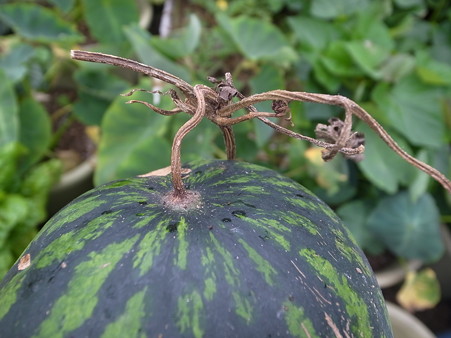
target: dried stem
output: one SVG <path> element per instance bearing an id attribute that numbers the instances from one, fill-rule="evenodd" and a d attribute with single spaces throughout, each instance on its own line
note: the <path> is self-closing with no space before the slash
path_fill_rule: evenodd
<path id="1" fill-rule="evenodd" d="M 92 62 L 105 63 L 130 69 L 161 80 L 175 86 L 182 91 L 186 98 L 181 101 L 174 90 L 169 92 L 176 108 L 172 110 L 164 110 L 142 101 L 132 100 L 127 103 L 140 103 L 163 115 L 172 115 L 182 111 L 194 116 L 180 128 L 175 137 L 172 148 L 171 163 L 175 199 L 183 199 L 186 193 L 182 180 L 182 174 L 180 154 L 181 150 L 181 143 L 186 134 L 198 125 L 205 116 L 219 126 L 223 133 L 226 146 L 228 159 L 234 159 L 236 151 L 235 141 L 231 125 L 251 119 L 256 118 L 277 131 L 298 139 L 305 140 L 323 148 L 323 160 L 330 160 L 339 152 L 352 159 L 356 160 L 360 157 L 364 150 L 362 135 L 352 132 L 352 119 L 354 115 L 368 124 L 387 145 L 407 162 L 425 172 L 439 182 L 447 191 L 451 192 L 451 183 L 444 175 L 434 168 L 416 159 L 402 149 L 372 116 L 350 99 L 339 95 L 331 95 L 300 92 L 292 92 L 284 90 L 275 90 L 246 97 L 234 87 L 231 75 L 227 73 L 224 80 L 208 79 L 216 85 L 215 89 L 202 85 L 192 86 L 174 75 L 138 62 L 115 56 L 99 53 L 80 51 L 70 51 L 73 59 Z M 267 117 L 283 117 L 288 113 L 288 103 L 293 100 L 305 102 L 319 103 L 344 107 L 345 113 L 345 121 L 330 126 L 318 125 L 316 132 L 323 141 L 294 132 L 271 121 Z M 254 104 L 272 99 L 274 113 L 258 112 Z M 247 109 L 247 114 L 236 117 L 231 116 L 240 109 Z M 239 98 L 238 102 L 231 101 L 235 97 Z"/>
<path id="2" fill-rule="evenodd" d="M 206 110 L 205 96 L 204 91 L 211 91 L 212 89 L 203 85 L 196 85 L 194 88 L 194 93 L 197 100 L 197 108 L 195 113 L 190 120 L 187 121 L 177 132 L 174 138 L 172 147 L 171 160 L 172 177 L 175 197 L 180 199 L 184 197 L 186 191 L 182 181 L 181 152 L 181 143 L 184 137 L 202 121 L 205 116 Z"/>
<path id="3" fill-rule="evenodd" d="M 71 50 L 71 58 L 77 60 L 98 63 L 103 63 L 126 68 L 152 77 L 173 85 L 180 89 L 186 96 L 193 96 L 193 87 L 189 84 L 176 76 L 159 69 L 140 63 L 136 61 L 116 56 L 96 52 L 92 52 L 76 50 Z"/>

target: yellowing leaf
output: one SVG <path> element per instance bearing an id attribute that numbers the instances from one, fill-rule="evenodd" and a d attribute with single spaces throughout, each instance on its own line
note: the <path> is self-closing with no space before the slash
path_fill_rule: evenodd
<path id="1" fill-rule="evenodd" d="M 411 312 L 429 309 L 434 307 L 440 300 L 440 286 L 435 273 L 431 268 L 426 268 L 419 272 L 410 271 L 407 275 L 404 283 L 397 295 L 397 301 L 406 309 Z"/>

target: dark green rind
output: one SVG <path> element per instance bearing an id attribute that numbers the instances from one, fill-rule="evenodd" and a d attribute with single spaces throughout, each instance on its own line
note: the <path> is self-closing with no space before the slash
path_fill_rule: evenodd
<path id="1" fill-rule="evenodd" d="M 114 337 L 126 332 L 128 337 L 162 336 L 171 337 L 213 337 L 316 336 L 329 337 L 337 334 L 354 337 L 392 337 L 381 292 L 364 256 L 336 216 L 326 205 L 298 184 L 268 169 L 245 163 L 226 161 L 213 161 L 191 165 L 192 172 L 183 182 L 202 196 L 198 209 L 175 211 L 163 205 L 161 197 L 171 190 L 170 177 L 135 178 L 110 183 L 93 190 L 78 198 L 52 218 L 26 250 L 31 256 L 31 266 L 20 272 L 16 263 L 0 284 L 0 337 Z"/>

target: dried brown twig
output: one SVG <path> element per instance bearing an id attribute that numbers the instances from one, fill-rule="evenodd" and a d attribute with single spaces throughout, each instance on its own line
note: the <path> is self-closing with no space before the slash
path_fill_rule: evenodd
<path id="1" fill-rule="evenodd" d="M 338 153 L 342 153 L 345 157 L 355 160 L 361 160 L 364 149 L 364 135 L 352 131 L 352 118 L 355 116 L 368 124 L 387 145 L 407 162 L 425 172 L 441 184 L 447 191 L 451 193 L 451 182 L 440 172 L 434 168 L 416 159 L 402 149 L 372 116 L 350 99 L 339 95 L 332 95 L 276 90 L 245 97 L 234 87 L 231 75 L 227 73 L 224 80 L 208 79 L 215 84 L 215 88 L 199 85 L 193 86 L 171 74 L 136 61 L 100 53 L 73 50 L 70 55 L 73 59 L 92 62 L 109 64 L 126 68 L 145 74 L 173 85 L 181 91 L 184 98 L 180 98 L 174 90 L 164 93 L 170 95 L 176 108 L 172 110 L 164 110 L 144 101 L 132 100 L 127 103 L 141 103 L 158 113 L 164 115 L 173 115 L 183 111 L 193 116 L 178 131 L 173 142 L 171 158 L 171 168 L 174 190 L 174 197 L 180 199 L 187 195 L 182 180 L 182 172 L 180 156 L 181 143 L 186 134 L 198 125 L 202 119 L 206 117 L 219 126 L 222 131 L 226 145 L 228 159 L 234 159 L 236 150 L 232 127 L 236 123 L 256 118 L 278 131 L 291 137 L 307 141 L 324 149 L 323 154 L 323 160 L 330 160 Z M 287 117 L 289 113 L 288 102 L 297 101 L 319 103 L 343 107 L 345 112 L 345 121 L 334 118 L 329 121 L 330 125 L 319 124 L 315 130 L 317 136 L 320 140 L 300 134 L 272 122 L 268 117 Z M 274 112 L 259 112 L 254 106 L 257 102 L 272 100 Z M 247 113 L 237 117 L 233 117 L 234 113 L 241 109 L 246 109 Z M 129 96 L 133 94 L 136 89 L 124 95 Z M 235 97 L 239 98 L 238 102 L 231 101 Z"/>

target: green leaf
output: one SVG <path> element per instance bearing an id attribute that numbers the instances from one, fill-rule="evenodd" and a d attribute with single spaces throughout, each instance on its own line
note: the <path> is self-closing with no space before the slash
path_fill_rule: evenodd
<path id="1" fill-rule="evenodd" d="M 336 0 L 332 1 L 324 0 L 316 0 L 311 3 L 310 13 L 314 16 L 320 18 L 327 19 L 331 19 L 342 16 L 346 16 L 365 9 L 368 6 L 369 2 L 368 0 Z"/>
<path id="2" fill-rule="evenodd" d="M 344 205 L 337 209 L 337 213 L 355 238 L 359 246 L 368 253 L 375 255 L 382 253 L 384 249 L 383 245 L 368 227 L 366 222 L 373 207 L 373 202 L 360 200 L 355 200 Z"/>
<path id="3" fill-rule="evenodd" d="M 50 116 L 42 105 L 30 97 L 23 100 L 20 104 L 19 110 L 20 122 L 20 141 L 28 150 L 26 157 L 22 159 L 21 166 L 26 168 L 30 165 L 39 161 L 45 154 L 47 152 L 50 145 L 51 137 L 51 123 Z"/>
<path id="4" fill-rule="evenodd" d="M 51 189 L 59 180 L 62 173 L 62 162 L 58 159 L 52 159 L 40 163 L 32 168 L 23 179 L 21 189 L 20 191 L 22 195 L 32 199 L 42 200 L 39 204 L 45 205 L 45 202 Z"/>
<path id="5" fill-rule="evenodd" d="M 146 173 L 155 169 L 168 166 L 170 161 L 170 143 L 163 138 L 170 117 L 166 117 L 155 113 L 148 108 L 141 104 L 124 104 L 130 98 L 118 97 L 109 108 L 104 117 L 101 125 L 103 132 L 98 151 L 98 160 L 95 175 L 95 181 L 96 185 L 120 178 Z M 133 94 L 132 98 L 152 103 L 153 95 L 138 92 Z M 158 106 L 162 108 L 171 109 L 171 100 L 167 96 L 163 96 Z"/>
<path id="6" fill-rule="evenodd" d="M 405 8 L 416 6 L 424 6 L 424 0 L 396 0 L 393 2 L 395 2 L 397 6 Z"/>
<path id="7" fill-rule="evenodd" d="M 8 248 L 0 247 L 0 278 L 1 280 L 6 273 L 7 273 L 11 266 L 14 262 L 14 258 Z"/>
<path id="8" fill-rule="evenodd" d="M 4 72 L 11 82 L 16 83 L 20 81 L 25 75 L 29 70 L 27 66 L 27 62 L 35 55 L 35 50 L 30 44 L 20 43 L 15 45 L 4 54 L 0 59 L 0 69 Z"/>
<path id="9" fill-rule="evenodd" d="M 0 70 L 0 147 L 13 142 L 17 141 L 19 136 L 19 122 L 18 109 L 15 95 L 12 83 L 8 78 L 5 73 Z"/>
<path id="10" fill-rule="evenodd" d="M 29 208 L 28 202 L 26 198 L 18 194 L 10 194 L 0 202 L 0 249 L 4 245 L 10 233 L 18 223 L 23 222 L 26 218 L 28 214 Z"/>
<path id="11" fill-rule="evenodd" d="M 421 82 L 414 76 L 403 77 L 392 89 L 387 84 L 380 84 L 373 92 L 373 99 L 377 104 L 380 110 L 385 112 L 386 116 L 391 123 L 391 126 L 403 135 L 414 145 L 437 148 L 441 146 L 445 137 L 445 122 L 444 124 L 441 102 L 441 92 L 436 88 L 427 85 Z"/>
<path id="12" fill-rule="evenodd" d="M 11 26 L 16 33 L 25 38 L 34 41 L 49 43 L 53 42 L 68 45 L 83 41 L 83 36 L 77 32 L 73 25 L 59 17 L 51 10 L 35 4 L 17 3 L 0 5 L 0 19 L 4 21 L 7 25 Z"/>
<path id="13" fill-rule="evenodd" d="M 137 54 L 141 62 L 156 68 L 163 70 L 179 77 L 186 81 L 190 79 L 190 74 L 185 68 L 177 64 L 161 54 L 151 45 L 150 41 L 152 37 L 149 33 L 141 28 L 137 25 L 130 25 L 125 28 L 125 32 L 134 50 Z"/>
<path id="14" fill-rule="evenodd" d="M 217 18 L 220 25 L 229 35 L 236 44 L 242 54 L 251 60 L 255 60 L 270 59 L 274 60 L 281 56 L 283 61 L 289 61 L 291 56 L 289 51 L 293 51 L 284 34 L 274 25 L 268 22 L 245 16 L 241 16 L 234 18 L 229 18 L 223 15 L 218 15 Z"/>
<path id="15" fill-rule="evenodd" d="M 448 86 L 451 85 L 451 65 L 441 62 L 435 60 L 430 57 L 427 53 L 423 52 L 418 52 L 416 56 L 416 70 L 418 75 L 422 81 L 428 84 L 435 85 L 444 85 Z"/>
<path id="16" fill-rule="evenodd" d="M 378 70 L 379 65 L 389 56 L 390 52 L 391 51 L 375 44 L 368 40 L 364 41 L 352 41 L 345 44 L 346 48 L 352 58 L 361 69 L 367 74 L 376 80 L 382 76 Z"/>
<path id="17" fill-rule="evenodd" d="M 74 105 L 74 113 L 82 122 L 88 125 L 100 125 L 105 112 L 113 100 L 120 94 L 126 91 L 130 87 L 129 83 L 110 73 L 104 70 L 100 70 L 97 68 L 83 67 L 76 72 L 74 77 L 79 89 L 78 97 Z"/>
<path id="18" fill-rule="evenodd" d="M 413 180 L 409 186 L 409 193 L 413 202 L 419 199 L 422 195 L 426 193 L 431 177 L 423 171 L 417 170 Z M 425 163 L 429 162 L 428 154 L 426 150 L 421 150 L 415 157 L 419 160 Z"/>
<path id="19" fill-rule="evenodd" d="M 49 0 L 49 2 L 50 2 L 56 6 L 62 11 L 65 13 L 67 13 L 73 8 L 75 4 L 75 0 Z"/>
<path id="20" fill-rule="evenodd" d="M 365 159 L 357 164 L 368 180 L 381 189 L 388 193 L 392 194 L 396 192 L 400 183 L 408 183 L 413 174 L 414 169 L 385 144 L 373 130 L 363 123 L 359 123 L 356 129 L 365 135 Z M 392 133 L 389 134 L 407 151 L 409 150 L 403 141 Z"/>
<path id="21" fill-rule="evenodd" d="M 408 74 L 413 70 L 415 66 L 415 62 L 414 58 L 410 55 L 406 54 L 395 54 L 390 56 L 379 69 L 380 75 L 382 79 L 386 82 L 396 82 L 400 80 L 400 79 Z"/>
<path id="22" fill-rule="evenodd" d="M 25 148 L 17 142 L 12 142 L 0 147 L 0 200 L 1 198 L 1 192 L 11 192 L 16 191 L 16 187 L 20 184 L 20 176 L 17 169 L 20 156 L 26 152 Z"/>
<path id="23" fill-rule="evenodd" d="M 386 197 L 380 201 L 368 219 L 368 226 L 386 245 L 390 250 L 399 256 L 409 259 L 419 259 L 425 262 L 430 262 L 439 259 L 443 253 L 443 245 L 440 233 L 440 215 L 432 197 L 428 194 L 423 195 L 414 203 L 407 192 L 401 192 L 393 196 Z"/>
<path id="24" fill-rule="evenodd" d="M 189 20 L 189 24 L 173 34 L 168 38 L 162 38 L 154 37 L 149 41 L 153 47 L 163 54 L 173 59 L 178 59 L 192 54 L 199 44 L 201 33 L 201 25 L 199 19 L 194 15 L 190 15 Z"/>
<path id="25" fill-rule="evenodd" d="M 104 43 L 113 43 L 118 44 L 126 41 L 123 30 L 125 26 L 134 23 L 138 23 L 139 19 L 139 13 L 136 1 L 108 0 L 82 0 L 83 9 L 85 18 L 91 32 L 95 38 Z"/>
<path id="26" fill-rule="evenodd" d="M 28 232 L 34 229 L 40 223 L 44 221 L 47 217 L 47 212 L 46 208 L 49 194 L 51 189 L 60 179 L 62 171 L 62 162 L 58 159 L 52 159 L 41 163 L 28 172 L 23 181 L 20 193 L 27 198 L 29 205 L 29 212 L 26 219 L 22 223 L 23 231 Z"/>
<path id="27" fill-rule="evenodd" d="M 356 77 L 362 75 L 362 71 L 356 67 L 354 61 L 349 57 L 349 53 L 347 49 L 347 44 L 343 41 L 336 41 L 331 43 L 327 49 L 321 54 L 320 59 L 322 65 L 324 65 L 325 69 L 333 75 L 341 77 Z"/>
<path id="28" fill-rule="evenodd" d="M 285 84 L 282 72 L 277 68 L 271 65 L 266 64 L 261 67 L 259 72 L 250 81 L 251 91 L 254 93 L 259 93 L 277 89 L 283 89 Z M 254 123 L 256 136 L 256 142 L 259 147 L 262 147 L 274 133 L 274 130 L 257 119 L 254 119 Z M 267 102 L 262 102 L 255 105 L 258 110 L 264 112 L 272 112 L 272 102 L 266 101 Z"/>
<path id="29" fill-rule="evenodd" d="M 340 32 L 338 31 L 336 26 L 329 22 L 315 18 L 302 16 L 298 16 L 294 17 L 288 17 L 287 20 L 296 38 L 303 46 L 307 46 L 316 50 L 324 50 L 332 41 L 337 40 L 340 36 Z"/>

